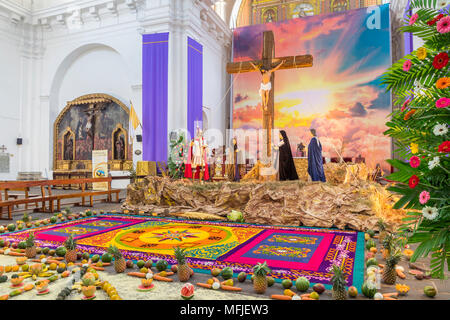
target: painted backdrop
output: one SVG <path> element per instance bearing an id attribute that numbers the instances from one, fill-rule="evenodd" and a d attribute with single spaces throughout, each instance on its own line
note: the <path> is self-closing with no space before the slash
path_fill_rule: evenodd
<path id="1" fill-rule="evenodd" d="M 302 141 L 306 146 L 311 138 L 308 128 L 316 128 L 322 143 L 325 157 L 337 157 L 336 149 L 345 157 L 356 157 L 361 154 L 366 159 L 366 163 L 373 167 L 378 163 L 388 171 L 388 164 L 383 160 L 390 158 L 391 148 L 390 138 L 384 136 L 385 123 L 391 110 L 390 96 L 379 84 L 381 75 L 391 64 L 390 50 L 389 5 L 378 6 L 379 11 L 369 12 L 365 9 L 352 10 L 340 13 L 293 19 L 281 22 L 239 28 L 234 31 L 234 62 L 261 59 L 263 30 L 272 30 L 275 38 L 275 53 L 277 57 L 305 54 L 313 54 L 315 65 L 311 68 L 280 70 L 275 73 L 275 128 L 286 129 L 294 156 L 297 155 L 297 145 Z M 262 128 L 262 109 L 258 91 L 261 79 L 259 72 L 252 72 L 236 75 L 233 87 L 233 128 Z"/>

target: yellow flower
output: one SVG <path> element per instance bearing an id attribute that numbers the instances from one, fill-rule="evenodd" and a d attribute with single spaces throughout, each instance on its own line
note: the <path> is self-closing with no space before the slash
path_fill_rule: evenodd
<path id="1" fill-rule="evenodd" d="M 422 47 L 421 46 L 418 50 L 417 48 L 417 56 L 419 60 L 423 60 L 425 59 L 427 55 L 427 51 L 426 48 Z"/>
<path id="2" fill-rule="evenodd" d="M 419 148 L 418 144 L 414 143 L 411 143 L 410 147 L 411 149 L 412 154 L 414 154 L 418 153 L 419 149 Z"/>

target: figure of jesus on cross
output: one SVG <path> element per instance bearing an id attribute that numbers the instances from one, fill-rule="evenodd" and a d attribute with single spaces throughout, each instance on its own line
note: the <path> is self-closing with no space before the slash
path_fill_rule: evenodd
<path id="1" fill-rule="evenodd" d="M 234 74 L 259 71 L 262 75 L 262 82 L 260 88 L 260 94 L 262 98 L 263 119 L 262 127 L 266 132 L 266 137 L 265 141 L 267 153 L 270 156 L 271 144 L 271 132 L 274 126 L 274 93 L 275 71 L 279 69 L 283 70 L 301 68 L 308 68 L 313 66 L 313 56 L 309 54 L 292 56 L 276 57 L 275 52 L 275 41 L 273 31 L 263 31 L 262 44 L 262 56 L 260 60 L 233 62 L 227 64 L 227 73 Z"/>
<path id="2" fill-rule="evenodd" d="M 277 71 L 283 64 L 286 60 L 282 60 L 275 68 L 269 69 L 268 70 L 265 66 L 259 67 L 255 65 L 251 62 L 249 62 L 253 67 L 256 71 L 260 71 L 262 76 L 262 81 L 260 87 L 259 93 L 262 99 L 262 104 L 264 112 L 265 111 L 267 111 L 267 106 L 269 101 L 270 93 L 272 86 L 271 77 L 273 72 Z"/>

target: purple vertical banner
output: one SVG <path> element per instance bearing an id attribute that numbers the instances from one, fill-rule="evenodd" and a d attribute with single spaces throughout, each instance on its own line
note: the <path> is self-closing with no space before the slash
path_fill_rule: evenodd
<path id="1" fill-rule="evenodd" d="M 414 49 L 413 46 L 413 37 L 412 33 L 408 32 L 405 32 L 404 35 L 404 55 L 410 54 Z M 408 0 L 407 4 L 405 8 L 404 17 L 405 20 L 409 17 L 407 16 L 412 14 L 412 9 L 411 11 L 410 4 L 411 0 Z"/>
<path id="2" fill-rule="evenodd" d="M 159 33 L 157 34 L 147 34 L 143 35 L 143 48 L 142 95 L 142 104 L 143 108 L 142 113 L 143 135 L 143 160 L 148 161 L 167 161 L 168 145 L 168 61 L 169 33 Z"/>
<path id="3" fill-rule="evenodd" d="M 187 108 L 187 127 L 192 139 L 195 135 L 195 122 L 203 120 L 203 46 L 188 36 L 188 74 L 187 101 L 188 99 Z"/>

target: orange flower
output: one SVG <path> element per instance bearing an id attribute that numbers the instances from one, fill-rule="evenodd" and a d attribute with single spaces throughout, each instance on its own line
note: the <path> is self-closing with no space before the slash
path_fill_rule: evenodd
<path id="1" fill-rule="evenodd" d="M 404 119 L 405 121 L 409 119 L 416 111 L 417 110 L 413 109 L 411 110 L 407 113 L 406 114 L 404 117 Z"/>
<path id="2" fill-rule="evenodd" d="M 444 78 L 440 78 L 436 83 L 436 87 L 439 89 L 444 89 L 450 86 L 450 78 L 446 77 L 442 77 Z"/>

